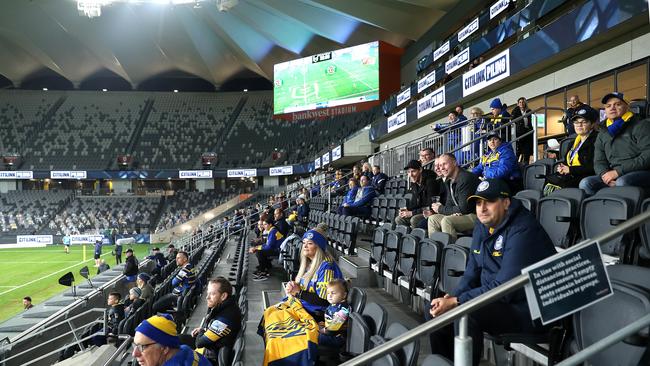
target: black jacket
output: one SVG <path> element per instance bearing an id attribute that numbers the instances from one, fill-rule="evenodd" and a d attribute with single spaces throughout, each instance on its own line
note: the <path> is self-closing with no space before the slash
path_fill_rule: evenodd
<path id="1" fill-rule="evenodd" d="M 108 326 L 107 332 L 110 333 L 117 334 L 118 330 L 119 323 L 125 318 L 124 304 L 120 303 L 110 307 L 108 311 L 107 318 L 108 316 L 107 323 L 107 328 Z"/>
<path id="2" fill-rule="evenodd" d="M 136 259 L 134 255 L 132 255 L 127 257 L 125 261 L 125 265 L 123 270 L 123 274 L 126 276 L 130 276 L 137 275 L 138 273 L 138 265 Z"/>
<path id="3" fill-rule="evenodd" d="M 442 206 L 438 209 L 438 213 L 444 215 L 450 215 L 458 213 L 465 215 L 471 213 L 475 213 L 475 203 L 471 202 L 467 202 L 467 198 L 475 193 L 476 189 L 480 183 L 480 179 L 476 175 L 462 169 L 461 169 L 455 181 L 453 182 L 448 178 L 443 186 L 445 191 L 444 193 L 445 201 Z"/>
<path id="4" fill-rule="evenodd" d="M 235 297 L 231 296 L 225 301 L 208 312 L 205 323 L 208 327 L 199 334 L 196 339 L 196 348 L 205 347 L 206 351 L 205 356 L 210 359 L 216 359 L 220 348 L 225 347 L 232 348 L 235 342 L 237 336 L 241 328 L 241 318 L 242 316 Z"/>
<path id="5" fill-rule="evenodd" d="M 435 174 L 433 171 L 423 170 L 420 184 L 411 182 L 411 192 L 413 195 L 408 210 L 413 212 L 413 214 L 421 214 L 423 210 L 431 205 L 433 196 L 440 196 L 440 186 Z"/>
<path id="6" fill-rule="evenodd" d="M 287 237 L 287 235 L 289 231 L 289 226 L 285 218 L 283 217 L 273 223 L 275 227 L 284 237 Z"/>
<path id="7" fill-rule="evenodd" d="M 554 172 L 546 177 L 549 183 L 565 188 L 568 187 L 578 187 L 580 181 L 584 178 L 590 176 L 595 175 L 594 168 L 594 163 L 595 143 L 597 139 L 598 131 L 593 131 L 581 146 L 578 152 L 578 161 L 580 162 L 580 166 L 569 166 L 569 175 L 562 175 L 556 172 Z M 562 163 L 569 165 L 566 160 L 567 155 L 559 157 L 562 159 Z"/>

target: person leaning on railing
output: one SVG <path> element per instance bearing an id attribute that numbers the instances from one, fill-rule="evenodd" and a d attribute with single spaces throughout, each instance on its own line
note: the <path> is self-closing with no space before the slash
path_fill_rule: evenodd
<path id="1" fill-rule="evenodd" d="M 466 269 L 457 287 L 447 295 L 432 300 L 429 316 L 436 317 L 479 296 L 520 275 L 522 269 L 556 253 L 554 246 L 549 237 L 533 215 L 516 199 L 512 199 L 507 183 L 497 179 L 489 179 L 480 183 L 474 195 L 469 197 L 467 201 L 476 201 L 476 214 L 480 223 L 474 227 L 470 252 Z M 468 335 L 472 338 L 473 352 L 473 365 L 478 365 L 482 354 L 484 332 L 494 335 L 510 333 L 539 333 L 547 330 L 538 322 L 532 323 L 524 291 L 520 289 L 493 303 L 487 305 L 468 315 Z M 453 328 L 448 326 L 430 334 L 432 352 L 451 358 L 453 354 Z"/>

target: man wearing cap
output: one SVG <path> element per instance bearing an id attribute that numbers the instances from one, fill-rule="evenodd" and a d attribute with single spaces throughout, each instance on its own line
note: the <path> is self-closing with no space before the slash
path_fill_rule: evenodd
<path id="1" fill-rule="evenodd" d="M 268 217 L 263 224 L 267 239 L 263 245 L 253 246 L 249 249 L 249 253 L 253 253 L 256 254 L 258 261 L 258 265 L 257 269 L 254 273 L 254 281 L 264 281 L 268 279 L 270 275 L 270 270 L 272 267 L 272 257 L 277 256 L 281 245 L 285 238 L 285 236 L 274 226 L 273 221 Z"/>
<path id="2" fill-rule="evenodd" d="M 133 350 L 132 355 L 138 362 L 140 366 L 174 366 L 179 365 L 186 366 L 211 366 L 211 362 L 203 356 L 186 345 L 181 345 L 176 330 L 176 325 L 169 314 L 151 316 L 139 324 L 135 331 L 135 335 L 133 339 Z"/>
<path id="3" fill-rule="evenodd" d="M 153 271 L 154 274 L 158 274 L 161 273 L 162 268 L 166 266 L 168 262 L 164 255 L 161 253 L 159 248 L 155 246 L 152 250 L 152 254 L 146 258 L 154 261 L 156 265 L 155 269 Z"/>
<path id="4" fill-rule="evenodd" d="M 486 179 L 501 179 L 507 182 L 513 192 L 521 189 L 522 185 L 522 177 L 516 155 L 510 143 L 502 143 L 501 137 L 498 132 L 492 131 L 487 134 L 486 139 L 489 150 L 481 159 L 480 164 L 475 167 L 472 172 L 481 178 Z"/>
<path id="5" fill-rule="evenodd" d="M 141 293 L 140 298 L 144 301 L 153 298 L 153 294 L 154 290 L 149 282 L 151 278 L 149 274 L 143 272 L 138 274 L 136 282 L 137 287 L 141 289 Z"/>
<path id="6" fill-rule="evenodd" d="M 551 174 L 547 175 L 543 193 L 547 195 L 558 189 L 570 187 L 577 188 L 581 179 L 594 174 L 594 148 L 598 133 L 594 129 L 598 122 L 600 113 L 584 103 L 580 108 L 576 110 L 571 118 L 570 123 L 574 126 L 574 130 L 577 134 L 571 147 L 561 162 L 555 165 L 555 171 Z"/>
<path id="7" fill-rule="evenodd" d="M 427 224 L 429 234 L 436 232 L 443 232 L 449 234 L 454 241 L 459 232 L 465 232 L 474 228 L 476 218 L 473 203 L 467 201 L 468 197 L 473 194 L 480 181 L 477 176 L 460 168 L 453 154 L 445 153 L 438 158 L 437 162 L 445 179 L 443 187 L 444 202 L 435 202 L 431 204 L 431 210 L 434 214 L 429 216 Z"/>
<path id="8" fill-rule="evenodd" d="M 167 248 L 168 251 L 167 254 L 166 258 L 168 262 L 173 262 L 177 259 L 176 258 L 178 251 L 173 244 L 169 244 Z"/>
<path id="9" fill-rule="evenodd" d="M 609 186 L 627 186 L 650 187 L 650 120 L 641 120 L 629 110 L 629 106 L 622 93 L 614 92 L 606 95 L 602 100 L 606 116 L 606 120 L 601 123 L 600 128 L 602 132 L 598 134 L 595 145 L 594 160 L 594 170 L 596 175 L 584 178 L 578 186 L 588 194 L 595 194 L 599 189 Z"/>
<path id="10" fill-rule="evenodd" d="M 203 322 L 206 326 L 193 329 L 192 336 L 196 338 L 195 343 L 197 348 L 206 348 L 204 355 L 216 365 L 217 363 L 219 350 L 223 347 L 232 348 L 234 344 L 241 327 L 241 321 L 242 315 L 235 297 L 233 297 L 233 288 L 229 281 L 222 276 L 209 280 L 206 298 L 208 308 L 208 312 Z"/>
<path id="11" fill-rule="evenodd" d="M 123 271 L 127 285 L 130 288 L 134 286 L 138 272 L 138 263 L 133 253 L 133 249 L 130 248 L 125 251 L 126 255 L 125 264 Z"/>
<path id="12" fill-rule="evenodd" d="M 426 219 L 422 212 L 430 206 L 434 196 L 440 196 L 440 187 L 436 179 L 435 173 L 429 170 L 423 171 L 420 161 L 415 160 L 411 160 L 404 169 L 406 170 L 411 183 L 410 189 L 412 194 L 408 207 L 399 207 L 399 214 L 395 219 L 396 224 L 410 226 L 417 229 Z"/>
<path id="13" fill-rule="evenodd" d="M 473 239 L 466 269 L 457 287 L 444 297 L 433 299 L 431 303 L 430 316 L 435 317 L 469 301 L 486 292 L 493 289 L 519 275 L 522 269 L 552 255 L 556 252 L 551 240 L 533 215 L 526 210 L 518 200 L 512 198 L 507 184 L 500 180 L 489 179 L 480 183 L 475 193 L 467 199 L 475 203 L 478 222 L 473 231 Z M 537 333 L 544 330 L 539 323 L 532 323 L 524 291 L 520 289 L 491 304 L 485 306 L 469 314 L 468 330 L 473 343 L 473 364 L 478 365 L 482 352 L 484 331 L 495 335 L 507 333 Z M 432 352 L 450 356 L 453 352 L 447 339 L 451 337 L 451 327 L 432 334 Z"/>

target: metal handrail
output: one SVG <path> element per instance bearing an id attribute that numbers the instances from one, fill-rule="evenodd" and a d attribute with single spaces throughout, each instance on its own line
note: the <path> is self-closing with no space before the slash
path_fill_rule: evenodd
<path id="1" fill-rule="evenodd" d="M 487 121 L 491 115 L 484 115 L 484 116 L 468 119 L 441 131 L 431 133 L 397 145 L 386 150 L 375 153 L 368 158 L 375 163 L 387 160 L 393 161 L 395 157 L 403 156 L 404 160 L 417 157 L 408 157 L 410 149 L 414 147 L 423 148 L 433 144 L 443 147 L 440 152 L 453 153 L 472 146 L 473 144 L 482 142 L 486 134 L 482 134 L 459 146 L 455 146 L 453 150 L 448 150 L 448 146 L 444 143 L 448 138 L 449 132 L 459 133 L 459 129 L 482 120 Z M 543 111 L 547 111 L 551 110 L 564 112 L 564 109 L 557 107 L 540 107 L 513 119 L 509 117 L 494 117 L 508 122 L 490 130 L 490 132 L 499 131 L 511 128 L 525 118 L 531 118 L 532 131 L 529 131 L 519 136 L 513 136 L 508 143 L 513 143 L 523 138 L 529 136 L 532 132 L 533 138 L 533 156 L 537 161 L 537 148 L 539 139 L 537 135 L 537 113 Z M 396 168 L 392 166 L 382 166 L 382 171 L 392 176 L 397 175 L 401 168 Z M 482 153 L 483 148 L 481 145 L 478 155 Z M 467 165 L 467 162 L 461 162 L 462 165 Z"/>
<path id="2" fill-rule="evenodd" d="M 128 336 L 116 350 L 113 354 L 103 365 L 104 366 L 111 366 L 113 362 L 117 359 L 117 357 L 129 347 L 130 347 L 133 341 L 133 337 L 132 336 Z"/>
<path id="3" fill-rule="evenodd" d="M 405 333 L 342 364 L 342 366 L 349 366 L 364 365 L 424 336 L 451 323 L 456 320 L 502 298 L 508 294 L 524 287 L 529 282 L 529 278 L 527 274 L 520 274 L 509 281 L 433 319 L 420 325 Z M 647 211 L 631 218 L 618 226 L 613 230 L 600 235 L 592 239 L 587 239 L 573 246 L 572 249 L 581 249 L 595 242 L 600 243 L 604 243 L 624 233 L 636 228 L 650 220 L 650 211 Z M 563 254 L 559 253 L 544 260 L 552 260 L 560 257 Z"/>

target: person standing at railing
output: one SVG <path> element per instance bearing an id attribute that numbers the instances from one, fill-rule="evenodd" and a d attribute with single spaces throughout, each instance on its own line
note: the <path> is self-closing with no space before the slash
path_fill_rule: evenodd
<path id="1" fill-rule="evenodd" d="M 530 134 L 522 138 L 519 137 L 533 130 L 530 116 L 524 116 L 532 111 L 528 107 L 527 102 L 525 97 L 520 97 L 517 102 L 517 106 L 512 109 L 512 120 L 522 117 L 521 119 L 515 123 L 516 127 L 516 135 L 519 139 L 516 144 L 517 149 L 516 150 L 519 158 L 523 165 L 528 165 L 530 162 L 530 158 L 533 154 L 533 134 Z"/>
<path id="2" fill-rule="evenodd" d="M 434 161 L 436 157 L 436 153 L 433 149 L 429 147 L 424 147 L 426 148 L 422 148 L 419 152 L 419 160 L 424 170 L 431 170 L 434 168 L 433 167 L 429 165 Z"/>
<path id="3" fill-rule="evenodd" d="M 514 152 L 510 143 L 502 143 L 501 136 L 496 130 L 487 134 L 486 139 L 488 147 L 488 151 L 481 159 L 480 164 L 473 169 L 472 173 L 483 179 L 501 179 L 507 182 L 512 192 L 520 191 L 523 185 L 522 180 L 522 175 Z"/>
<path id="4" fill-rule="evenodd" d="M 596 175 L 584 178 L 578 186 L 591 196 L 602 188 L 610 186 L 635 186 L 645 188 L 650 187 L 650 119 L 642 120 L 629 110 L 629 104 L 624 98 L 623 93 L 614 92 L 606 95 L 602 100 L 605 108 L 606 120 L 602 122 L 600 127 L 603 132 L 599 133 L 595 144 L 594 167 Z"/>
<path id="5" fill-rule="evenodd" d="M 385 190 L 385 186 L 388 180 L 388 176 L 386 174 L 382 173 L 379 165 L 374 165 L 372 168 L 373 177 L 372 175 L 371 183 L 378 195 L 384 194 Z"/>
<path id="6" fill-rule="evenodd" d="M 517 200 L 512 198 L 507 183 L 497 179 L 490 179 L 480 183 L 475 192 L 467 201 L 475 202 L 478 222 L 473 231 L 473 239 L 466 268 L 457 287 L 444 297 L 432 299 L 429 313 L 433 318 L 464 304 L 521 274 L 522 269 L 553 255 L 556 251 L 549 237 L 533 215 Z M 520 289 L 495 302 L 484 306 L 468 315 L 468 334 L 472 339 L 473 365 L 478 365 L 482 354 L 484 332 L 494 335 L 510 333 L 529 333 L 534 334 L 547 331 L 538 321 L 532 323 L 524 290 Z M 453 354 L 453 328 L 448 326 L 430 334 L 432 352 L 451 358 Z"/>
<path id="7" fill-rule="evenodd" d="M 462 122 L 463 121 L 467 120 L 467 117 L 463 114 L 464 110 L 463 106 L 461 105 L 457 105 L 455 109 L 456 112 L 458 117 L 458 120 Z"/>
<path id="8" fill-rule="evenodd" d="M 572 123 L 571 122 L 575 112 L 581 108 L 586 105 L 581 102 L 578 95 L 574 95 L 569 98 L 568 103 L 568 107 L 562 120 L 558 121 L 564 124 L 566 134 L 569 136 L 574 135 L 576 132 Z"/>
<path id="9" fill-rule="evenodd" d="M 493 130 L 509 122 L 511 116 L 508 112 L 505 104 L 503 104 L 499 98 L 494 98 L 490 104 L 490 113 L 488 116 L 488 122 L 486 127 L 487 131 Z M 508 132 L 509 128 L 505 128 L 499 131 L 500 136 L 501 134 L 502 141 L 509 141 Z"/>
<path id="10" fill-rule="evenodd" d="M 483 110 L 477 107 L 473 107 L 470 111 L 470 119 L 474 121 L 470 127 L 472 130 L 472 139 L 479 138 L 486 122 Z M 475 161 L 479 159 L 482 154 L 480 141 L 478 140 L 471 145 L 471 149 L 470 160 Z"/>

